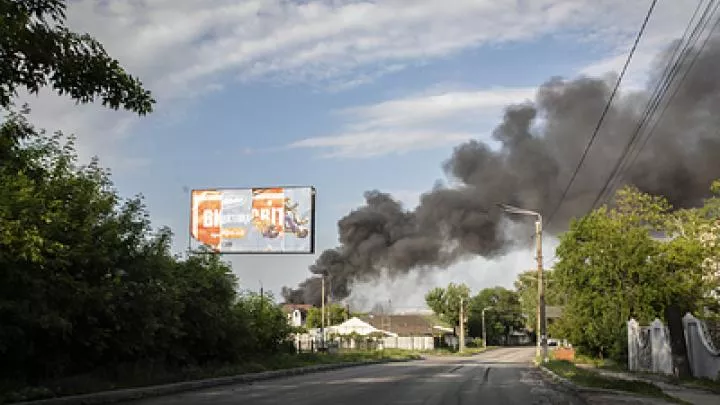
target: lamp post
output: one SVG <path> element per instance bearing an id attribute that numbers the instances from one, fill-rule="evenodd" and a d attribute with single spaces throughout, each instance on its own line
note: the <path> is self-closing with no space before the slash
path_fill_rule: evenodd
<path id="1" fill-rule="evenodd" d="M 465 344 L 465 330 L 464 326 L 465 322 L 464 305 L 464 298 L 462 295 L 460 298 L 459 316 L 460 320 L 459 325 L 459 352 L 462 353 L 464 352 Z"/>
<path id="2" fill-rule="evenodd" d="M 544 290 L 543 271 L 542 244 L 542 217 L 540 213 L 533 211 L 512 206 L 505 204 L 497 204 L 503 211 L 510 214 L 514 214 L 532 216 L 536 218 L 536 242 L 537 256 L 538 288 L 538 322 L 539 338 L 537 344 L 536 355 L 540 356 L 540 350 L 542 345 L 542 362 L 548 362 L 548 355 L 546 325 L 546 314 Z"/>
<path id="3" fill-rule="evenodd" d="M 481 320 L 483 344 L 483 347 L 486 348 L 487 346 L 486 332 L 485 321 L 485 311 L 489 309 L 492 309 L 492 307 L 485 307 L 481 312 Z"/>

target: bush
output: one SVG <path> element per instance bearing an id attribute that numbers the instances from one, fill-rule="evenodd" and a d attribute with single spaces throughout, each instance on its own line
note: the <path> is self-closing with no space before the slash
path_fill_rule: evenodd
<path id="1" fill-rule="evenodd" d="M 168 228 L 153 230 L 141 197 L 123 201 L 112 187 L 108 172 L 93 161 L 87 166 L 78 166 L 72 142 L 61 143 L 62 134 L 48 136 L 32 127 L 22 114 L 12 114 L 0 126 L 0 244 L 0 366 L 0 380 L 13 381 L 12 385 L 32 385 L 95 373 L 124 374 L 119 368 L 152 363 L 154 368 L 173 370 L 208 364 L 236 362 L 252 356 L 289 351 L 285 342 L 290 331 L 283 313 L 269 296 L 237 292 L 237 281 L 230 267 L 211 252 L 200 252 L 182 260 L 173 256 L 170 249 L 172 234 Z"/>

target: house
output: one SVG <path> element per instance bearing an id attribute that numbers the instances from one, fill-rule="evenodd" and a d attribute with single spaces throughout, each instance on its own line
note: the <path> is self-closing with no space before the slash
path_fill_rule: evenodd
<path id="1" fill-rule="evenodd" d="M 551 327 L 554 323 L 558 321 L 562 316 L 564 307 L 562 306 L 546 306 L 545 312 L 546 314 L 546 326 L 548 333 L 548 338 L 553 338 L 552 334 L 550 333 Z"/>
<path id="2" fill-rule="evenodd" d="M 308 312 L 314 306 L 307 304 L 284 304 L 282 307 L 284 313 L 286 313 L 289 324 L 294 327 L 301 327 L 305 326 Z"/>
<path id="3" fill-rule="evenodd" d="M 370 324 L 377 329 L 384 330 L 399 336 L 434 336 L 448 333 L 448 327 L 446 328 L 433 322 L 431 317 L 423 314 L 368 314 L 361 317 L 362 320 Z M 452 332 L 452 327 L 449 331 Z"/>
<path id="4" fill-rule="evenodd" d="M 556 322 L 557 320 L 558 319 L 562 317 L 563 311 L 563 307 L 561 306 L 546 306 L 546 311 L 545 309 L 546 317 L 546 321 L 548 326 L 552 323 Z"/>
<path id="5" fill-rule="evenodd" d="M 390 332 L 379 329 L 357 317 L 352 317 L 352 318 L 340 324 L 327 327 L 326 329 L 328 334 L 342 335 L 342 336 L 355 334 L 356 335 L 367 336 L 373 334 L 387 336 L 398 336 Z"/>

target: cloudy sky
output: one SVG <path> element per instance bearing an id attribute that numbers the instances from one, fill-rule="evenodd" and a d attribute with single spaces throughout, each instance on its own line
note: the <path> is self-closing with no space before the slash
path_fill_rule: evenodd
<path id="1" fill-rule="evenodd" d="M 122 195 L 144 194 L 155 225 L 169 225 L 176 234 L 175 248 L 179 253 L 187 244 L 189 189 L 283 184 L 314 185 L 317 189 L 317 245 L 320 250 L 337 244 L 336 220 L 361 203 L 363 190 L 376 189 L 389 192 L 412 208 L 420 195 L 442 177 L 441 164 L 457 144 L 469 139 L 487 139 L 505 106 L 533 98 L 536 86 L 553 76 L 601 75 L 620 69 L 649 5 L 650 0 L 93 0 L 71 0 L 67 15 L 72 29 L 93 34 L 132 74 L 140 77 L 158 100 L 156 113 L 143 118 L 94 106 L 76 106 L 73 102 L 47 94 L 29 99 L 36 122 L 47 129 L 76 133 L 82 157 L 98 156 L 111 171 Z M 392 298 L 397 307 L 421 306 L 425 289 L 452 281 L 465 281 L 475 289 L 496 285 L 511 286 L 515 275 L 533 265 L 533 253 L 521 250 L 497 261 L 472 260 L 445 271 L 429 272 L 391 283 L 385 281 L 357 289 L 357 301 Z M 658 51 L 681 34 L 698 0 L 660 0 L 628 73 L 626 86 L 642 85 L 646 69 Z M 306 277 L 314 256 L 228 256 L 244 287 L 257 288 L 260 282 L 279 295 L 281 285 L 293 285 Z M 546 241 L 546 257 L 551 257 L 555 241 Z"/>

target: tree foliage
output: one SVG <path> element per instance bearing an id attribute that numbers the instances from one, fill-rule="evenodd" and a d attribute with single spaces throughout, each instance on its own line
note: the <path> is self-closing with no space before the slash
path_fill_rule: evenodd
<path id="1" fill-rule="evenodd" d="M 428 292 L 425 297 L 426 303 L 430 309 L 434 311 L 443 321 L 455 326 L 459 325 L 460 319 L 460 302 L 463 298 L 466 308 L 469 302 L 470 293 L 470 289 L 467 285 L 450 283 L 446 288 L 437 287 Z"/>
<path id="2" fill-rule="evenodd" d="M 537 270 L 530 270 L 519 274 L 517 279 L 514 283 L 514 287 L 517 292 L 521 307 L 522 314 L 524 315 L 524 325 L 529 330 L 535 331 L 537 327 L 538 289 L 538 275 Z M 544 269 L 543 276 L 545 287 L 545 302 L 547 306 L 559 306 L 564 305 L 566 299 L 565 295 L 557 291 L 553 277 L 553 271 L 548 269 Z"/>
<path id="3" fill-rule="evenodd" d="M 325 308 L 326 315 L 325 326 L 337 325 L 349 319 L 349 314 L 345 306 L 338 304 L 328 304 Z M 308 310 L 306 321 L 306 327 L 311 328 L 320 328 L 322 325 L 322 312 L 321 308 L 313 307 Z"/>
<path id="4" fill-rule="evenodd" d="M 0 323 L 0 388 L 13 384 L 35 384 L 81 374 L 110 373 L 140 364 L 165 369 L 240 361 L 285 349 L 290 328 L 282 311 L 268 296 L 237 292 L 237 281 L 229 266 L 208 250 L 180 259 L 171 253 L 172 232 L 166 228 L 153 229 L 141 196 L 123 200 L 114 189 L 107 170 L 95 160 L 86 165 L 79 165 L 72 138 L 37 130 L 27 121 L 28 110 L 14 111 L 13 101 L 21 87 L 34 94 L 47 85 L 83 104 L 99 99 L 103 105 L 114 109 L 123 108 L 143 115 L 151 111 L 154 101 L 138 79 L 131 76 L 90 35 L 71 32 L 65 26 L 65 0 L 0 0 L 0 109 L 7 113 L 0 123 Z"/>
<path id="5" fill-rule="evenodd" d="M 150 361 L 174 367 L 220 362 L 238 361 L 249 356 L 280 350 L 289 330 L 285 316 L 270 298 L 237 293 L 237 282 L 229 267 L 215 255 L 205 252 L 181 260 L 171 254 L 170 247 L 172 234 L 168 228 L 152 229 L 141 197 L 122 200 L 114 189 L 107 172 L 95 160 L 86 165 L 79 165 L 71 142 L 61 143 L 62 134 L 47 135 L 35 129 L 21 113 L 12 113 L 0 127 L 0 268 L 0 377 L 33 382 L 141 361 Z"/>
<path id="6" fill-rule="evenodd" d="M 152 111 L 154 101 L 149 91 L 144 89 L 140 80 L 127 73 L 116 60 L 109 56 L 102 45 L 88 34 L 80 34 L 70 31 L 65 25 L 66 0 L 0 0 L 0 107 L 5 108 L 9 107 L 19 88 L 24 88 L 32 94 L 49 85 L 60 95 L 66 94 L 79 103 L 90 103 L 98 97 L 103 105 L 114 109 L 123 108 L 143 115 Z"/>
<path id="7" fill-rule="evenodd" d="M 484 308 L 488 308 L 485 312 L 485 329 L 488 344 L 493 345 L 506 344 L 509 340 L 510 333 L 524 328 L 524 320 L 518 292 L 499 287 L 487 288 L 482 290 L 470 300 L 468 322 L 468 329 L 471 336 L 482 337 L 482 312 Z"/>
<path id="8" fill-rule="evenodd" d="M 713 254 L 711 249 L 704 245 L 700 237 L 713 220 L 709 212 L 715 201 L 710 199 L 704 208 L 674 211 L 664 198 L 645 194 L 632 187 L 626 187 L 617 192 L 614 207 L 601 207 L 579 220 L 573 221 L 568 232 L 561 237 L 561 243 L 557 250 L 559 261 L 555 267 L 554 278 L 558 292 L 567 295 L 567 303 L 560 324 L 563 333 L 576 345 L 592 354 L 621 356 L 624 351 L 626 322 L 631 316 L 646 324 L 657 317 L 662 319 L 668 307 L 674 306 L 681 311 L 696 311 L 704 305 L 709 289 L 705 260 Z"/>

